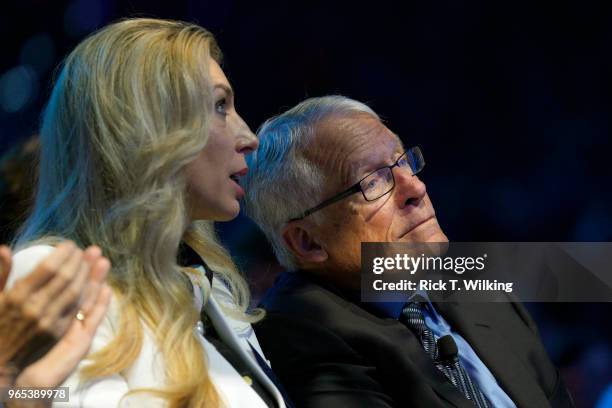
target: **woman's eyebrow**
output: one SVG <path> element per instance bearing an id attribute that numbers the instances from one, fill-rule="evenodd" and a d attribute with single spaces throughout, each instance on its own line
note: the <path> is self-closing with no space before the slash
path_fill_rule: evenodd
<path id="1" fill-rule="evenodd" d="M 228 95 L 233 97 L 234 96 L 234 92 L 232 88 L 229 86 L 225 84 L 216 84 L 215 83 L 214 88 L 220 88 L 224 90 Z"/>

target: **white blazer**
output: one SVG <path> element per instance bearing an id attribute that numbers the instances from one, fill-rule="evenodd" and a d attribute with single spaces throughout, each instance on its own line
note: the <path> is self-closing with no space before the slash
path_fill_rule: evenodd
<path id="1" fill-rule="evenodd" d="M 144 326 L 143 344 L 139 355 L 132 365 L 120 373 L 80 385 L 76 369 L 61 386 L 67 386 L 70 390 L 69 402 L 54 402 L 53 407 L 84 407 L 89 408 L 136 407 L 164 407 L 163 400 L 145 393 L 139 393 L 121 400 L 125 393 L 134 388 L 160 388 L 164 386 L 164 362 L 148 328 Z M 221 311 L 221 304 L 232 304 L 232 297 L 226 286 L 218 279 L 213 279 L 213 288 L 208 301 L 204 308 L 221 339 L 240 356 L 257 379 L 276 401 L 278 407 L 285 408 L 284 401 L 279 391 L 257 363 L 249 343 L 263 356 L 261 349 L 251 325 L 228 317 Z M 207 355 L 207 366 L 212 380 L 225 405 L 229 407 L 242 407 L 265 408 L 266 405 L 246 381 L 201 333 L 194 327 L 194 333 L 198 338 Z M 30 273 L 38 263 L 53 251 L 53 246 L 37 245 L 18 252 L 14 255 L 12 270 L 7 283 L 7 288 L 13 285 L 15 280 L 23 277 Z M 91 346 L 90 353 L 100 350 L 113 339 L 117 331 L 120 313 L 117 301 L 113 296 L 104 319 L 97 330 Z M 201 292 L 196 285 L 199 280 L 205 285 L 210 286 L 201 267 L 202 279 L 194 280 L 195 296 L 194 306 L 200 310 L 202 299 Z M 86 364 L 86 359 L 79 366 Z"/>

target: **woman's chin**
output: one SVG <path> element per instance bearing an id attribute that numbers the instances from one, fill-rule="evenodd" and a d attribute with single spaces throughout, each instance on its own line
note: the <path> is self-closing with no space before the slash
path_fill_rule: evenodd
<path id="1" fill-rule="evenodd" d="M 213 218 L 212 217 L 212 221 L 219 222 L 228 222 L 234 220 L 239 214 L 239 210 L 237 211 L 229 211 L 222 213 L 219 214 Z"/>
<path id="2" fill-rule="evenodd" d="M 226 222 L 230 221 L 234 219 L 239 215 L 240 211 L 240 205 L 238 200 L 234 200 L 234 202 L 222 207 L 219 207 L 213 210 L 209 207 L 207 211 L 201 213 L 194 217 L 195 220 L 205 220 L 219 222 Z"/>
<path id="3" fill-rule="evenodd" d="M 214 221 L 222 222 L 225 222 L 230 221 L 234 219 L 239 215 L 240 211 L 240 204 L 238 200 L 234 200 L 236 201 L 223 210 L 223 214 L 219 214 L 221 215 Z"/>

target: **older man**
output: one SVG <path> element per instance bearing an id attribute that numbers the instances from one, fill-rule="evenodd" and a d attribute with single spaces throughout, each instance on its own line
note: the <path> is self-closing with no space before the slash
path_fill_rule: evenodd
<path id="1" fill-rule="evenodd" d="M 538 336 L 536 327 L 522 306 L 510 302 L 492 305 L 432 303 L 425 299 L 412 299 L 408 303 L 366 304 L 359 302 L 361 242 L 446 242 L 424 184 L 416 175 L 425 164 L 419 147 L 405 148 L 398 137 L 385 126 L 371 109 L 362 103 L 338 95 L 309 99 L 265 123 L 259 131 L 260 148 L 250 156 L 249 173 L 244 180 L 248 194 L 246 210 L 268 237 L 280 263 L 290 271 L 282 275 L 263 301 L 268 316 L 254 328 L 276 371 L 298 407 L 525 407 L 572 406 L 571 399 L 557 371 L 549 360 Z M 449 361 L 441 358 L 451 348 Z"/>

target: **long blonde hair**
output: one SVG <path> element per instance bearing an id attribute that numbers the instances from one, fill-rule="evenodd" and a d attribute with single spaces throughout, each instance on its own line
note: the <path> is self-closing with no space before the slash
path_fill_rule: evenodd
<path id="1" fill-rule="evenodd" d="M 185 168 L 206 145 L 213 104 L 208 71 L 211 58 L 220 63 L 221 53 L 211 33 L 196 25 L 182 22 L 151 19 L 129 19 L 109 25 L 81 42 L 65 60 L 44 115 L 41 131 L 41 156 L 38 190 L 34 209 L 16 243 L 21 247 L 39 243 L 52 243 L 61 237 L 75 240 L 81 247 L 98 244 L 113 265 L 109 280 L 120 303 L 121 317 L 117 335 L 105 348 L 89 356 L 91 363 L 80 372 L 83 381 L 118 373 L 131 365 L 139 354 L 143 343 L 143 322 L 150 330 L 161 351 L 165 365 L 166 387 L 162 390 L 145 390 L 165 399 L 171 407 L 219 406 L 222 402 L 208 375 L 204 352 L 192 330 L 200 314 L 193 306 L 193 297 L 186 271 L 177 264 L 177 251 L 183 239 L 229 284 L 238 308 L 230 312 L 249 321 L 255 321 L 259 315 L 247 313 L 249 298 L 248 286 L 216 237 L 212 222 L 202 221 L 190 222 L 187 206 Z"/>

